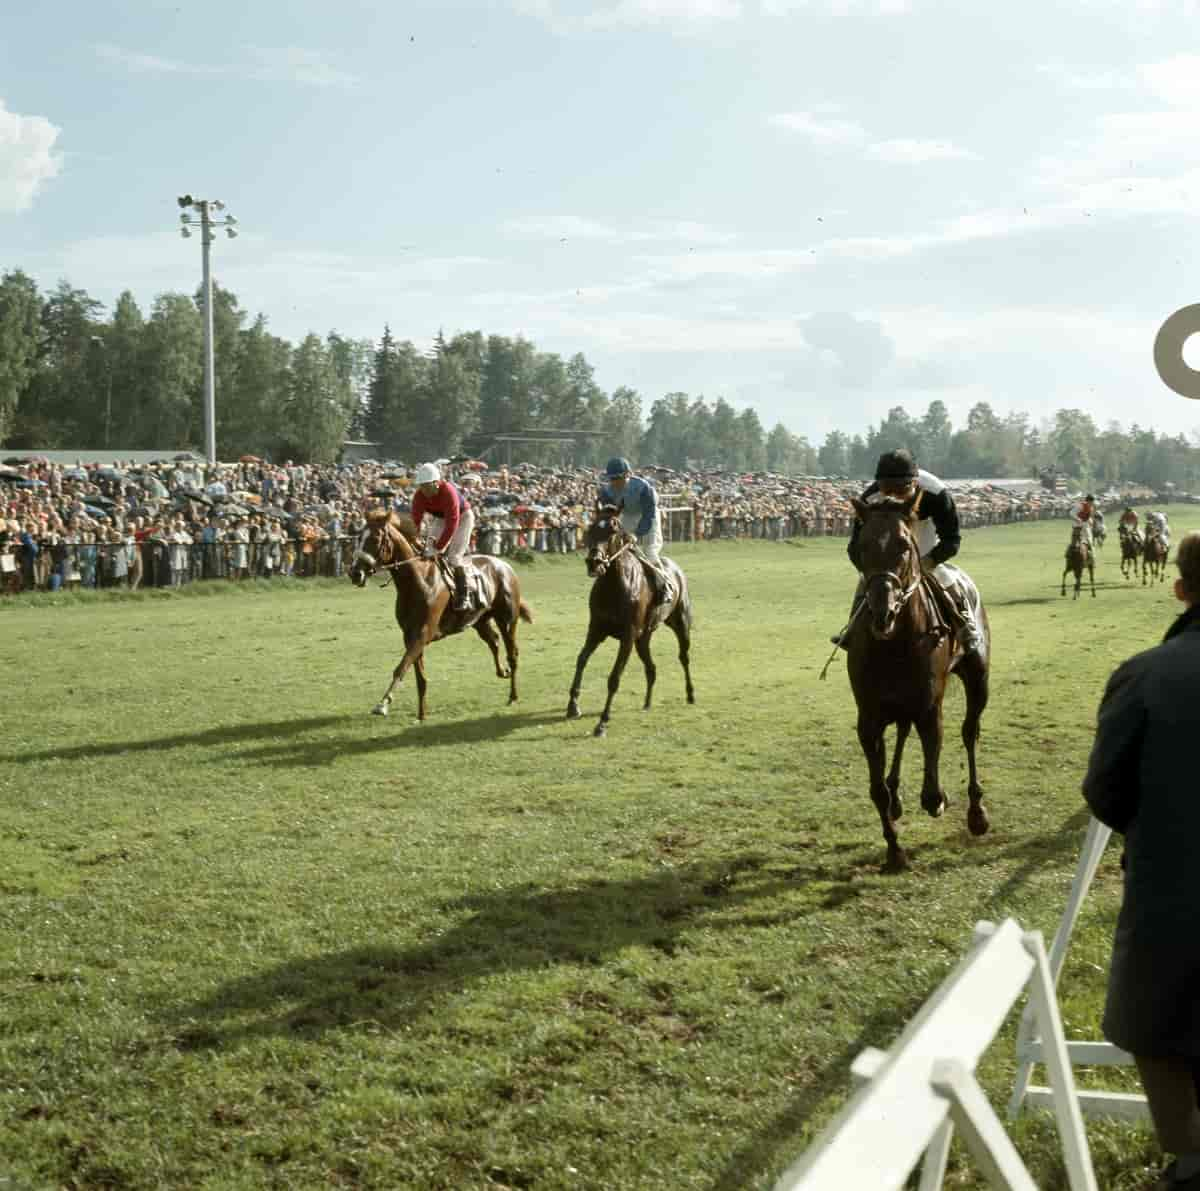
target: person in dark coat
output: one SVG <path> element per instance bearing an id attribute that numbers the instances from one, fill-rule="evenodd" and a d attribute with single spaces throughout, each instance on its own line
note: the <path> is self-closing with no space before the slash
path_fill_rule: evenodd
<path id="1" fill-rule="evenodd" d="M 1200 738 L 1200 532 L 1182 538 L 1175 558 L 1180 572 L 1174 593 L 1188 607 L 1168 629 L 1163 643 L 1126 661 L 1110 677 L 1099 709 L 1097 731 L 1082 790 L 1095 818 L 1125 836 L 1124 896 L 1115 933 L 1103 1026 L 1108 1041 L 1133 1054 L 1144 1086 L 1158 1139 L 1164 1151 L 1177 1155 L 1158 1187 L 1200 1189 L 1200 882 L 1196 877 L 1200 850 L 1200 804 L 1195 785 L 1195 741 Z"/>

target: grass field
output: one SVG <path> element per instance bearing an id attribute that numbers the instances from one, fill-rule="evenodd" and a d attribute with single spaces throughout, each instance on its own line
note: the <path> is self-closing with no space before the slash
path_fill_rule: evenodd
<path id="1" fill-rule="evenodd" d="M 1078 790 L 1104 680 L 1118 660 L 1158 640 L 1175 611 L 1169 581 L 1152 590 L 1120 580 L 1115 535 L 1101 554 L 1098 597 L 1059 598 L 1065 521 L 971 532 L 962 557 L 988 603 L 995 641 L 992 695 L 979 760 L 993 830 L 978 840 L 967 835 L 958 684 L 947 697 L 946 818 L 932 821 L 919 810 L 919 747 L 909 746 L 901 836 L 914 868 L 898 878 L 879 874 L 884 848 L 854 730 L 854 708 L 841 659 L 817 681 L 853 584 L 842 541 L 711 543 L 672 550 L 691 581 L 697 618 L 692 657 L 698 704 L 687 707 L 672 637 L 656 637 L 656 707 L 641 713 L 641 666 L 631 661 L 606 740 L 591 738 L 615 646 L 601 648 L 585 675 L 582 721 L 562 719 L 585 623 L 587 582 L 581 560 L 542 560 L 520 571 L 537 623 L 521 626 L 521 702 L 511 709 L 475 635 L 438 643 L 427 654 L 431 719 L 417 726 L 411 678 L 400 688 L 389 719 L 368 716 L 399 656 L 390 592 L 323 582 L 280 588 L 209 586 L 177 595 L 24 597 L 0 604 L 0 667 L 6 680 L 0 778 L 0 1187 L 766 1188 L 847 1096 L 850 1060 L 867 1044 L 885 1047 L 965 950 L 975 920 L 1008 916 L 1053 935 L 1087 823 Z M 1084 910 L 1060 988 L 1068 1037 L 1096 1038 L 1119 878 L 1114 847 Z M 1101 1187 L 1140 1188 L 1156 1155 L 1151 1135 L 1126 1125 L 1088 1124 Z M 1034 1115 L 1015 1134 L 1040 1187 L 1062 1186 L 1053 1123 Z M 980 1070 L 1001 1112 L 1013 1077 L 1013 1020 Z M 948 1186 L 984 1186 L 957 1145 Z M 1080 1082 L 1131 1087 L 1129 1073 L 1108 1070 Z M 1175 535 L 1200 524 L 1200 509 L 1176 508 Z"/>

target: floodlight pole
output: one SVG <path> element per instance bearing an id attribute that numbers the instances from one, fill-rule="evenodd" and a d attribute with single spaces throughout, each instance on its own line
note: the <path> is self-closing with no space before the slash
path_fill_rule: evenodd
<path id="1" fill-rule="evenodd" d="M 202 200 L 197 204 L 200 214 L 202 251 L 202 284 L 204 331 L 203 351 L 204 371 L 204 402 L 205 448 L 207 462 L 211 467 L 216 461 L 215 412 L 215 381 L 211 268 L 210 257 L 212 238 L 211 223 L 208 200 Z"/>
<path id="2" fill-rule="evenodd" d="M 198 223 L 201 231 L 202 269 L 205 454 L 207 463 L 211 466 L 216 463 L 215 398 L 215 372 L 212 289 L 210 256 L 215 227 L 224 227 L 228 236 L 233 239 L 237 234 L 235 227 L 237 220 L 232 215 L 214 221 L 211 209 L 224 210 L 224 203 L 219 200 L 194 200 L 190 194 L 176 199 L 181 209 L 195 211 L 200 218 L 194 218 L 185 213 L 181 217 L 183 237 L 190 236 L 189 226 Z"/>

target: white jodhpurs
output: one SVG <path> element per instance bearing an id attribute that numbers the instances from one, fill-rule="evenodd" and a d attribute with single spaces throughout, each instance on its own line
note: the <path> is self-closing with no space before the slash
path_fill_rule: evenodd
<path id="1" fill-rule="evenodd" d="M 448 563 L 452 566 L 462 565 L 464 556 L 469 550 L 471 537 L 475 524 L 473 511 L 468 507 L 462 511 L 457 529 L 445 548 L 444 555 Z M 424 525 L 426 540 L 433 543 L 438 541 L 445 527 L 445 522 L 441 517 L 429 516 Z"/>

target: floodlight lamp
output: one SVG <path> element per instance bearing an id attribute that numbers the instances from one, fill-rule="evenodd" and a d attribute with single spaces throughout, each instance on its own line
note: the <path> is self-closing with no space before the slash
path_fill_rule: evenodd
<path id="1" fill-rule="evenodd" d="M 226 230 L 227 237 L 231 239 L 236 238 L 238 234 L 236 230 L 231 227 L 227 227 Z"/>
<path id="2" fill-rule="evenodd" d="M 225 204 L 220 200 L 213 200 L 210 202 L 210 206 L 217 210 L 224 210 Z"/>
<path id="3" fill-rule="evenodd" d="M 190 193 L 177 198 L 177 202 L 180 208 L 186 208 L 191 206 L 194 204 L 194 200 Z"/>
<path id="4" fill-rule="evenodd" d="M 235 225 L 239 222 L 236 217 L 232 215 L 226 216 L 226 223 L 229 225 Z"/>
<path id="5" fill-rule="evenodd" d="M 181 227 L 181 234 L 182 238 L 191 238 L 191 234 L 190 230 L 186 227 Z"/>
<path id="6" fill-rule="evenodd" d="M 185 225 L 191 222 L 189 215 L 185 213 L 180 215 L 180 222 Z"/>

